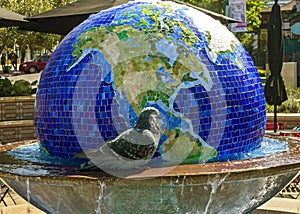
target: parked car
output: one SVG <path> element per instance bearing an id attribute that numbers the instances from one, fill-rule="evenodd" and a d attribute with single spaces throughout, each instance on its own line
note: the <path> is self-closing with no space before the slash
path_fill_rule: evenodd
<path id="1" fill-rule="evenodd" d="M 46 67 L 47 62 L 51 55 L 43 55 L 38 58 L 31 61 L 25 62 L 20 64 L 19 69 L 21 71 L 27 73 L 35 73 L 39 72 L 44 69 L 45 65 Z"/>
<path id="2" fill-rule="evenodd" d="M 280 132 L 280 136 L 295 137 L 300 138 L 300 126 L 297 126 L 295 127 L 291 130 L 285 130 Z"/>

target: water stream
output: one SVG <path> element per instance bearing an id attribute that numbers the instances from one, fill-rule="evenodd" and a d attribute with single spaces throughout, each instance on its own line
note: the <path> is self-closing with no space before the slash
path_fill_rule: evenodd
<path id="1" fill-rule="evenodd" d="M 63 174 L 71 168 L 78 168 L 82 162 L 87 161 L 83 159 L 65 159 L 51 156 L 47 153 L 45 151 L 39 143 L 34 143 L 34 144 L 18 147 L 8 152 L 1 153 L 0 160 L 0 171 L 7 172 L 20 175 L 33 176 L 43 176 L 57 174 Z M 220 161 L 243 160 L 247 159 L 260 157 L 264 157 L 278 153 L 288 150 L 288 144 L 282 141 L 274 139 L 264 138 L 262 142 L 260 147 L 250 152 L 228 157 L 227 159 L 217 160 L 211 161 Z M 150 167 L 159 167 L 165 165 L 165 162 L 160 165 L 160 163 Z"/>
<path id="2" fill-rule="evenodd" d="M 235 209 L 237 213 L 250 210 L 271 194 L 273 194 L 274 190 L 288 175 L 271 176 L 247 179 L 235 178 L 233 173 L 228 172 L 224 173 L 221 169 L 221 173 L 213 174 L 207 174 L 207 176 L 191 177 L 185 174 L 168 177 L 160 177 L 160 184 L 150 180 L 149 185 L 145 185 L 139 181 L 135 180 L 136 185 L 130 185 L 132 181 L 123 183 L 122 179 L 114 184 L 100 179 L 91 186 L 80 183 L 67 177 L 64 181 L 72 183 L 64 185 L 53 183 L 53 191 L 55 196 L 55 203 L 48 210 L 54 210 L 58 213 L 68 209 L 74 210 L 78 213 L 80 208 L 85 205 L 89 211 L 88 213 L 95 213 L 99 214 L 110 211 L 112 206 L 119 211 L 125 209 L 131 209 L 136 206 L 143 211 L 155 210 L 162 213 L 196 213 L 202 213 L 209 214 L 226 208 L 226 212 Z M 44 203 L 46 207 L 54 201 L 49 202 L 47 196 L 43 202 L 37 201 L 36 195 L 43 195 L 44 188 L 36 188 L 37 185 L 43 185 L 46 183 L 33 180 L 29 176 L 38 176 L 42 179 L 49 179 L 52 181 L 52 177 L 48 178 L 48 175 L 71 175 L 64 172 L 70 168 L 77 169 L 82 160 L 74 159 L 67 160 L 49 156 L 38 143 L 16 148 L 8 152 L 3 152 L 0 156 L 0 171 L 26 176 L 25 182 L 18 182 L 18 176 L 16 176 L 16 182 L 26 188 L 23 196 L 28 202 L 37 203 Z M 263 159 L 273 160 L 277 162 L 282 160 L 270 155 L 282 152 L 288 149 L 288 144 L 282 141 L 265 138 L 261 144 L 261 147 L 246 154 L 238 155 L 238 161 L 229 162 L 227 165 L 233 164 L 232 169 L 244 159 L 263 156 Z M 246 197 L 241 193 L 238 187 L 248 187 L 245 189 Z M 79 200 L 78 196 L 85 196 L 80 198 L 83 202 L 79 205 L 74 202 Z M 222 201 L 230 201 L 230 204 L 223 205 Z M 65 188 L 63 191 L 59 192 L 56 187 Z M 251 167 L 255 167 L 256 162 L 254 159 Z M 144 202 L 138 205 L 142 197 Z M 47 191 L 52 191 L 52 188 L 47 187 Z M 67 196 L 68 200 L 64 200 Z"/>
<path id="3" fill-rule="evenodd" d="M 217 193 L 217 189 L 220 188 L 223 183 L 230 174 L 229 172 L 228 174 L 226 174 L 222 177 L 218 174 L 212 179 L 208 181 L 208 183 L 211 187 L 211 190 L 209 199 L 207 205 L 206 205 L 204 214 L 209 214 L 212 213 L 208 210 L 210 210 L 211 203 L 212 205 L 214 195 L 218 194 Z"/>
<path id="4" fill-rule="evenodd" d="M 103 182 L 99 182 L 99 194 L 96 200 L 97 208 L 96 206 L 95 213 L 97 214 L 101 214 L 101 208 L 102 202 L 104 195 L 104 189 L 106 188 L 106 184 Z"/>
<path id="5" fill-rule="evenodd" d="M 30 182 L 28 177 L 26 180 L 26 198 L 28 202 L 29 204 L 30 202 L 31 197 L 30 186 Z"/>

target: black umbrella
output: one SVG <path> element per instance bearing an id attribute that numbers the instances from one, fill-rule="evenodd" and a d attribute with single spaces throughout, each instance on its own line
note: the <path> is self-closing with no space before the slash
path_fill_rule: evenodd
<path id="1" fill-rule="evenodd" d="M 20 26 L 23 24 L 29 22 L 23 19 L 26 17 L 22 15 L 2 8 L 0 8 L 0 27 Z"/>
<path id="2" fill-rule="evenodd" d="M 287 96 L 284 83 L 282 78 L 280 74 L 281 72 L 283 61 L 283 47 L 282 26 L 282 22 L 280 6 L 278 4 L 278 0 L 275 0 L 275 4 L 273 5 L 269 20 L 268 27 L 268 54 L 269 66 L 271 73 L 266 82 L 265 89 L 265 95 L 267 103 L 274 106 L 274 132 L 278 131 L 277 130 L 277 106 L 281 105 L 281 103 L 287 100 Z"/>

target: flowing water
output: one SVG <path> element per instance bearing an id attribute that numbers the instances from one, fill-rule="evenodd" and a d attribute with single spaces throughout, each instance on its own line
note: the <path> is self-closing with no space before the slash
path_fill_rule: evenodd
<path id="1" fill-rule="evenodd" d="M 96 200 L 97 208 L 96 206 L 95 213 L 97 214 L 101 214 L 101 206 L 104 195 L 104 190 L 106 186 L 106 184 L 102 182 L 99 182 L 99 194 Z"/>
<path id="2" fill-rule="evenodd" d="M 242 153 L 230 156 L 229 156 L 226 158 L 218 159 L 214 161 L 220 161 L 220 162 L 224 161 L 237 160 L 244 160 L 252 158 L 255 158 L 264 157 L 276 154 L 281 152 L 286 151 L 290 148 L 289 147 L 288 143 L 275 139 L 267 138 L 263 138 L 261 143 L 259 147 L 246 153 Z"/>
<path id="3" fill-rule="evenodd" d="M 208 203 L 206 205 L 205 209 L 204 214 L 209 214 L 210 212 L 211 206 L 210 208 L 212 201 L 215 199 L 213 198 L 216 193 L 217 195 L 217 188 L 221 188 L 220 187 L 229 175 L 230 174 L 225 174 L 225 176 L 221 177 L 217 173 L 213 179 L 214 180 L 210 180 L 208 183 L 211 187 L 211 191 Z"/>
<path id="4" fill-rule="evenodd" d="M 0 157 L 0 170 L 4 172 L 8 172 L 20 175 L 35 176 L 33 175 L 40 176 L 54 174 L 62 174 L 71 167 L 77 167 L 86 160 L 82 159 L 65 159 L 51 156 L 41 147 L 39 143 L 34 143 L 34 144 L 18 147 L 8 152 L 3 152 Z M 244 160 L 251 158 L 263 157 L 282 152 L 288 150 L 289 147 L 287 143 L 274 139 L 264 138 L 262 142 L 260 147 L 247 153 L 239 154 L 235 156 L 231 156 L 226 159 L 218 160 L 213 160 L 216 161 Z"/>
<path id="5" fill-rule="evenodd" d="M 116 209 L 121 210 L 136 206 L 135 201 L 143 198 L 146 208 L 141 203 L 139 209 L 148 211 L 154 209 L 166 213 L 194 213 L 216 213 L 225 208 L 225 213 L 229 210 L 237 210 L 231 213 L 244 213 L 250 210 L 262 201 L 280 185 L 282 178 L 273 176 L 269 177 L 255 178 L 243 180 L 232 180 L 231 173 L 222 173 L 213 175 L 207 175 L 207 181 L 202 180 L 204 176 L 195 180 L 187 176 L 175 176 L 168 178 L 161 178 L 160 184 L 140 185 L 137 180 L 137 185 L 129 185 L 117 184 L 113 185 L 100 180 L 93 188 L 84 186 L 80 186 L 76 183 L 69 185 L 54 185 L 53 190 L 56 196 L 60 200 L 51 200 L 51 203 L 45 200 L 44 206 L 56 202 L 49 210 L 53 210 L 60 211 L 72 209 L 78 212 L 77 203 L 72 201 L 79 201 L 78 196 L 83 195 L 80 200 L 86 201 L 81 203 L 80 208 L 82 208 L 82 204 L 86 204 L 91 211 L 90 213 L 109 213 L 104 210 L 110 210 L 112 206 Z M 30 176 L 65 175 L 69 173 L 68 169 L 77 169 L 84 159 L 63 159 L 49 156 L 45 150 L 37 143 L 29 145 L 16 148 L 8 152 L 3 152 L 0 156 L 0 171 L 27 176 L 26 182 L 19 185 L 25 185 L 24 197 L 29 201 L 35 202 L 35 195 L 43 195 L 44 189 L 35 188 L 38 182 L 32 181 L 28 178 Z M 288 144 L 279 140 L 264 138 L 260 147 L 247 153 L 235 156 L 223 161 L 234 160 L 243 160 L 251 158 L 264 157 L 285 151 L 289 149 Z M 249 188 L 245 190 L 246 196 L 240 197 L 239 187 Z M 190 195 L 196 196 L 199 195 L 199 201 L 197 197 L 190 199 Z M 64 191 L 58 192 L 56 187 L 62 188 Z M 245 202 L 238 201 L 242 198 L 245 199 L 249 196 Z M 91 199 L 93 201 L 92 206 L 88 205 Z M 224 201 L 230 201 L 223 207 Z M 253 184 L 259 187 L 260 188 L 253 188 Z M 250 194 L 252 190 L 255 190 L 253 194 Z M 72 191 L 71 195 L 66 191 Z M 79 194 L 74 194 L 77 190 Z M 122 200 L 125 204 L 120 204 Z M 171 210 L 170 212 L 166 212 L 166 210 Z M 283 175 L 285 180 L 286 174 Z M 50 187 L 47 191 L 51 191 Z M 73 197 L 71 201 L 69 197 Z"/>

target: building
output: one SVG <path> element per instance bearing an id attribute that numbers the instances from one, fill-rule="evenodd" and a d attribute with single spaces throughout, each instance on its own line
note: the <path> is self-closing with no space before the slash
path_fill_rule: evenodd
<path id="1" fill-rule="evenodd" d="M 284 62 L 297 62 L 297 86 L 300 86 L 300 10 L 297 11 L 296 0 L 286 0 L 278 2 L 281 7 L 283 25 L 282 25 L 284 41 Z M 262 9 L 261 13 L 262 15 L 262 23 L 259 32 L 259 47 L 258 66 L 264 66 L 268 62 L 267 55 L 267 43 L 268 33 L 267 31 L 269 18 L 274 1 L 266 3 L 267 7 Z"/>
<path id="2" fill-rule="evenodd" d="M 284 61 L 290 61 L 293 54 L 299 51 L 300 51 L 299 41 L 299 35 L 295 35 L 291 30 L 291 26 L 293 26 L 296 22 L 300 22 L 300 12 L 297 12 L 296 5 L 296 0 L 293 0 L 289 1 L 285 1 L 284 0 L 285 4 L 281 4 L 281 7 L 283 23 L 282 29 L 283 28 L 284 41 L 285 45 L 284 52 L 285 54 Z M 259 35 L 260 33 L 260 48 L 264 53 L 264 55 L 267 51 L 267 34 L 268 22 L 272 7 L 273 3 L 275 2 L 270 2 L 266 5 L 268 6 L 267 8 L 263 8 L 261 12 L 262 16 L 262 23 L 261 25 Z"/>

